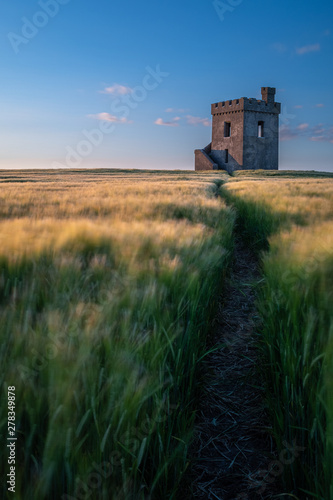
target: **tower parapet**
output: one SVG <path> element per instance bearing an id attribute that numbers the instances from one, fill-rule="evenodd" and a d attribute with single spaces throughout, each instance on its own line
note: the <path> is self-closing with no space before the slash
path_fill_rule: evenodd
<path id="1" fill-rule="evenodd" d="M 268 102 L 265 100 L 260 100 L 253 98 L 249 98 L 243 97 L 243 98 L 226 101 L 222 101 L 211 105 L 211 113 L 213 116 L 215 115 L 241 111 L 253 111 L 260 112 L 275 113 L 279 114 L 281 111 L 281 105 L 273 100 Z"/>

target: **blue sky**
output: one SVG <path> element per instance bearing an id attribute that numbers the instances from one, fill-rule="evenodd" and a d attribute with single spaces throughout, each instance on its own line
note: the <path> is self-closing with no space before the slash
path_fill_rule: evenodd
<path id="1" fill-rule="evenodd" d="M 0 168 L 37 167 L 51 168 L 56 166 L 91 167 L 194 169 L 194 149 L 206 146 L 211 140 L 210 103 L 242 97 L 260 97 L 260 86 L 277 87 L 277 100 L 282 103 L 280 158 L 280 168 L 325 170 L 333 171 L 333 5 L 331 1 L 283 0 L 272 2 L 257 0 L 191 0 L 160 2 L 153 1 L 61 0 L 14 0 L 3 3 L 0 24 L 0 90 Z"/>

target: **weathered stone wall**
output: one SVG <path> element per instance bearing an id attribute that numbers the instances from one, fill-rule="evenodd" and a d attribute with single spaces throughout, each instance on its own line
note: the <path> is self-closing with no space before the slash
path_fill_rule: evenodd
<path id="1" fill-rule="evenodd" d="M 278 169 L 278 114 L 253 112 L 245 112 L 244 118 L 244 137 L 243 156 L 244 158 L 243 169 Z M 258 121 L 264 121 L 264 137 L 258 137 Z"/>
<path id="2" fill-rule="evenodd" d="M 204 150 L 197 149 L 196 151 L 195 149 L 195 169 L 196 171 L 205 170 L 216 170 L 218 169 L 218 165 L 206 154 Z"/>
<path id="3" fill-rule="evenodd" d="M 210 156 L 213 160 L 218 166 L 219 169 L 225 170 L 229 173 L 230 173 L 241 168 L 241 167 L 237 161 L 232 156 L 228 150 L 228 162 L 226 162 L 226 150 L 212 150 L 210 154 Z"/>
<path id="4" fill-rule="evenodd" d="M 229 162 L 231 163 L 230 168 L 234 169 L 240 167 L 243 163 L 243 143 L 244 121 L 244 114 L 242 110 L 232 110 L 213 114 L 212 151 L 211 155 L 215 154 L 217 160 L 218 156 L 216 151 L 224 151 L 223 156 L 220 154 L 221 167 L 227 169 L 228 165 L 224 162 L 225 154 L 225 150 L 228 149 Z M 224 137 L 224 126 L 225 122 L 230 122 L 231 132 L 230 137 Z"/>

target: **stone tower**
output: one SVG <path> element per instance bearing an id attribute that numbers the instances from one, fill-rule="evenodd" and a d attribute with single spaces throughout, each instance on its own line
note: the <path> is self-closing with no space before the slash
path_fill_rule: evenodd
<path id="1" fill-rule="evenodd" d="M 262 100 L 251 98 L 243 98 L 215 103 L 211 105 L 212 121 L 212 142 L 203 149 L 195 150 L 195 170 L 217 170 L 222 169 L 231 172 L 235 170 L 260 169 L 278 170 L 279 120 L 279 115 L 281 111 L 281 104 L 275 102 L 276 89 L 269 87 L 261 87 Z"/>

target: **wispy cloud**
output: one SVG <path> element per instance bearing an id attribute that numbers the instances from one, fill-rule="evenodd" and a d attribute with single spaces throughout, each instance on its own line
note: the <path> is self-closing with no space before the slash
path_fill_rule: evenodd
<path id="1" fill-rule="evenodd" d="M 286 141 L 302 137 L 314 142 L 328 142 L 333 143 L 333 127 L 331 126 L 327 128 L 321 123 L 318 124 L 312 127 L 310 127 L 308 123 L 303 123 L 294 128 L 293 128 L 288 125 L 282 125 L 280 128 L 280 137 L 281 141 Z"/>
<path id="2" fill-rule="evenodd" d="M 302 131 L 308 129 L 309 125 L 308 123 L 303 123 L 299 125 L 296 128 L 297 130 Z"/>
<path id="3" fill-rule="evenodd" d="M 311 131 L 310 141 L 324 141 L 324 139 L 327 135 L 327 131 L 325 129 L 323 124 L 321 123 L 319 123 L 319 124 L 313 127 Z"/>
<path id="4" fill-rule="evenodd" d="M 288 141 L 298 137 L 299 135 L 298 130 L 297 132 L 294 128 L 293 130 L 289 125 L 281 125 L 280 128 L 279 132 L 280 140 L 283 141 Z"/>
<path id="5" fill-rule="evenodd" d="M 201 125 L 209 127 L 211 126 L 211 122 L 210 119 L 206 118 L 202 118 L 189 115 L 187 115 L 186 118 L 187 118 L 187 122 L 188 124 L 196 126 L 197 125 Z"/>
<path id="6" fill-rule="evenodd" d="M 128 123 L 132 123 L 125 118 L 125 117 L 120 118 L 116 116 L 110 114 L 106 112 L 102 112 L 102 113 L 91 115 L 86 115 L 90 118 L 96 119 L 100 121 L 106 121 L 116 123 L 123 123 L 121 124 Z"/>
<path id="7" fill-rule="evenodd" d="M 300 47 L 296 49 L 296 53 L 299 55 L 303 55 L 308 53 L 320 51 L 320 45 L 319 43 L 315 43 L 317 44 L 308 45 Z"/>
<path id="8" fill-rule="evenodd" d="M 186 119 L 186 123 L 193 126 L 201 125 L 209 127 L 211 126 L 211 120 L 208 118 L 203 118 L 190 115 L 186 115 L 184 118 Z M 177 126 L 180 124 L 178 123 L 181 119 L 182 121 L 182 117 L 178 116 L 169 121 L 164 121 L 162 118 L 158 118 L 154 123 L 157 125 L 168 126 Z M 171 111 L 166 110 L 170 113 Z M 179 108 L 177 111 L 180 111 Z M 172 108 L 167 108 L 170 109 Z"/>
<path id="9" fill-rule="evenodd" d="M 328 142 L 333 143 L 333 127 L 326 129 L 322 126 L 320 125 L 316 127 L 315 127 L 313 131 L 313 135 L 310 136 L 310 141 L 319 142 Z"/>
<path id="10" fill-rule="evenodd" d="M 179 126 L 178 120 L 179 122 L 180 118 L 181 117 L 176 117 L 171 121 L 165 121 L 161 118 L 156 119 L 154 123 L 157 125 L 162 126 L 175 127 Z"/>
<path id="11" fill-rule="evenodd" d="M 170 113 L 185 113 L 189 110 L 181 108 L 180 109 L 174 108 L 167 108 L 165 111 L 165 112 Z"/>
<path id="12" fill-rule="evenodd" d="M 331 33 L 329 29 L 327 29 L 323 32 L 323 36 L 330 36 Z"/>
<path id="13" fill-rule="evenodd" d="M 275 51 L 279 53 L 283 53 L 287 51 L 287 46 L 283 43 L 279 42 L 272 44 L 272 47 Z"/>
<path id="14" fill-rule="evenodd" d="M 100 93 L 105 94 L 118 96 L 121 95 L 126 95 L 132 93 L 132 91 L 134 90 L 129 87 L 123 85 L 117 84 L 112 85 L 114 86 L 106 87 L 104 90 L 100 91 Z"/>
<path id="15" fill-rule="evenodd" d="M 323 108 L 325 105 L 323 103 L 319 103 L 313 106 L 314 107 L 319 108 Z M 301 105 L 294 105 L 293 108 L 296 109 L 301 109 L 305 106 Z"/>

